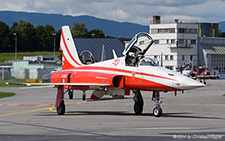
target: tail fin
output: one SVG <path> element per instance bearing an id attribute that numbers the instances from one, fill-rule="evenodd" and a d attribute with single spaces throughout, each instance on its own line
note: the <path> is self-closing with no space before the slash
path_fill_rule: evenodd
<path id="1" fill-rule="evenodd" d="M 77 67 L 82 66 L 82 64 L 80 60 L 74 43 L 70 30 L 69 26 L 63 26 L 61 31 L 60 48 L 60 49 L 58 50 L 63 51 L 63 62 L 62 69 L 64 70 L 69 69 L 73 69 Z"/>

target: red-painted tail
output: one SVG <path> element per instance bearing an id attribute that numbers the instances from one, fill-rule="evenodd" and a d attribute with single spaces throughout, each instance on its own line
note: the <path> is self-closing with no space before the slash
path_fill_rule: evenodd
<path id="1" fill-rule="evenodd" d="M 82 66 L 82 64 L 80 60 L 75 46 L 74 41 L 71 34 L 69 26 L 63 26 L 61 32 L 60 49 L 58 50 L 63 51 L 63 60 L 62 69 L 64 70 L 69 69 L 73 69 L 77 67 Z"/>

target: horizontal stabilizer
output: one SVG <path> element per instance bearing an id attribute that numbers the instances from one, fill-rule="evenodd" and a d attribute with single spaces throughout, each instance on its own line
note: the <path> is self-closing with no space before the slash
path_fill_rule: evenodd
<path id="1" fill-rule="evenodd" d="M 61 85 L 68 86 L 66 85 L 75 86 L 110 86 L 112 85 L 108 84 L 103 83 L 105 84 L 97 83 L 12 83 L 6 82 L 7 85 L 19 85 L 23 86 L 21 85 L 25 86 L 40 85 Z"/>
<path id="2" fill-rule="evenodd" d="M 97 90 L 93 91 L 93 92 L 90 98 L 91 99 L 100 99 L 108 92 L 106 92 L 102 90 Z"/>

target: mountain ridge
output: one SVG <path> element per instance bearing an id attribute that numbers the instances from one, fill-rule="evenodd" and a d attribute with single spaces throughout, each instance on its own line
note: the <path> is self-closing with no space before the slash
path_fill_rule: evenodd
<path id="1" fill-rule="evenodd" d="M 95 29 L 99 29 L 103 31 L 107 37 L 108 36 L 126 38 L 132 38 L 136 33 L 141 32 L 149 32 L 149 26 L 142 25 L 134 23 L 126 22 L 119 22 L 111 20 L 105 19 L 97 18 L 93 16 L 86 15 L 78 16 L 65 15 L 57 14 L 35 13 L 36 12 L 25 12 L 5 11 L 0 11 L 0 21 L 4 21 L 7 25 L 12 26 L 13 23 L 22 20 L 29 22 L 35 26 L 39 25 L 43 25 L 44 26 L 48 24 L 53 25 L 56 30 L 58 30 L 64 25 L 68 25 L 72 27 L 73 22 L 77 22 L 81 23 L 82 22 L 86 24 L 86 28 L 89 30 Z"/>

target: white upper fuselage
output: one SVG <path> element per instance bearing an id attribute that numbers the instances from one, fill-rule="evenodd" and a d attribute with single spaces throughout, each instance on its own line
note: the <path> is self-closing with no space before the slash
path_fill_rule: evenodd
<path id="1" fill-rule="evenodd" d="M 113 59 L 105 61 L 94 63 L 95 64 L 86 65 L 86 67 L 90 66 L 91 67 L 95 67 L 97 68 L 93 70 L 89 70 L 87 71 L 95 72 L 99 72 L 109 74 L 121 75 L 131 77 L 138 78 L 147 81 L 156 83 L 164 86 L 173 88 L 179 90 L 183 90 L 192 89 L 205 86 L 203 84 L 188 77 L 184 76 L 178 72 L 172 71 L 168 69 L 162 67 L 156 66 L 140 66 L 136 67 L 126 66 L 125 63 L 125 57 L 121 57 L 119 58 Z M 77 69 L 78 69 L 79 72 L 79 66 Z M 80 70 L 83 71 L 85 70 Z"/>

